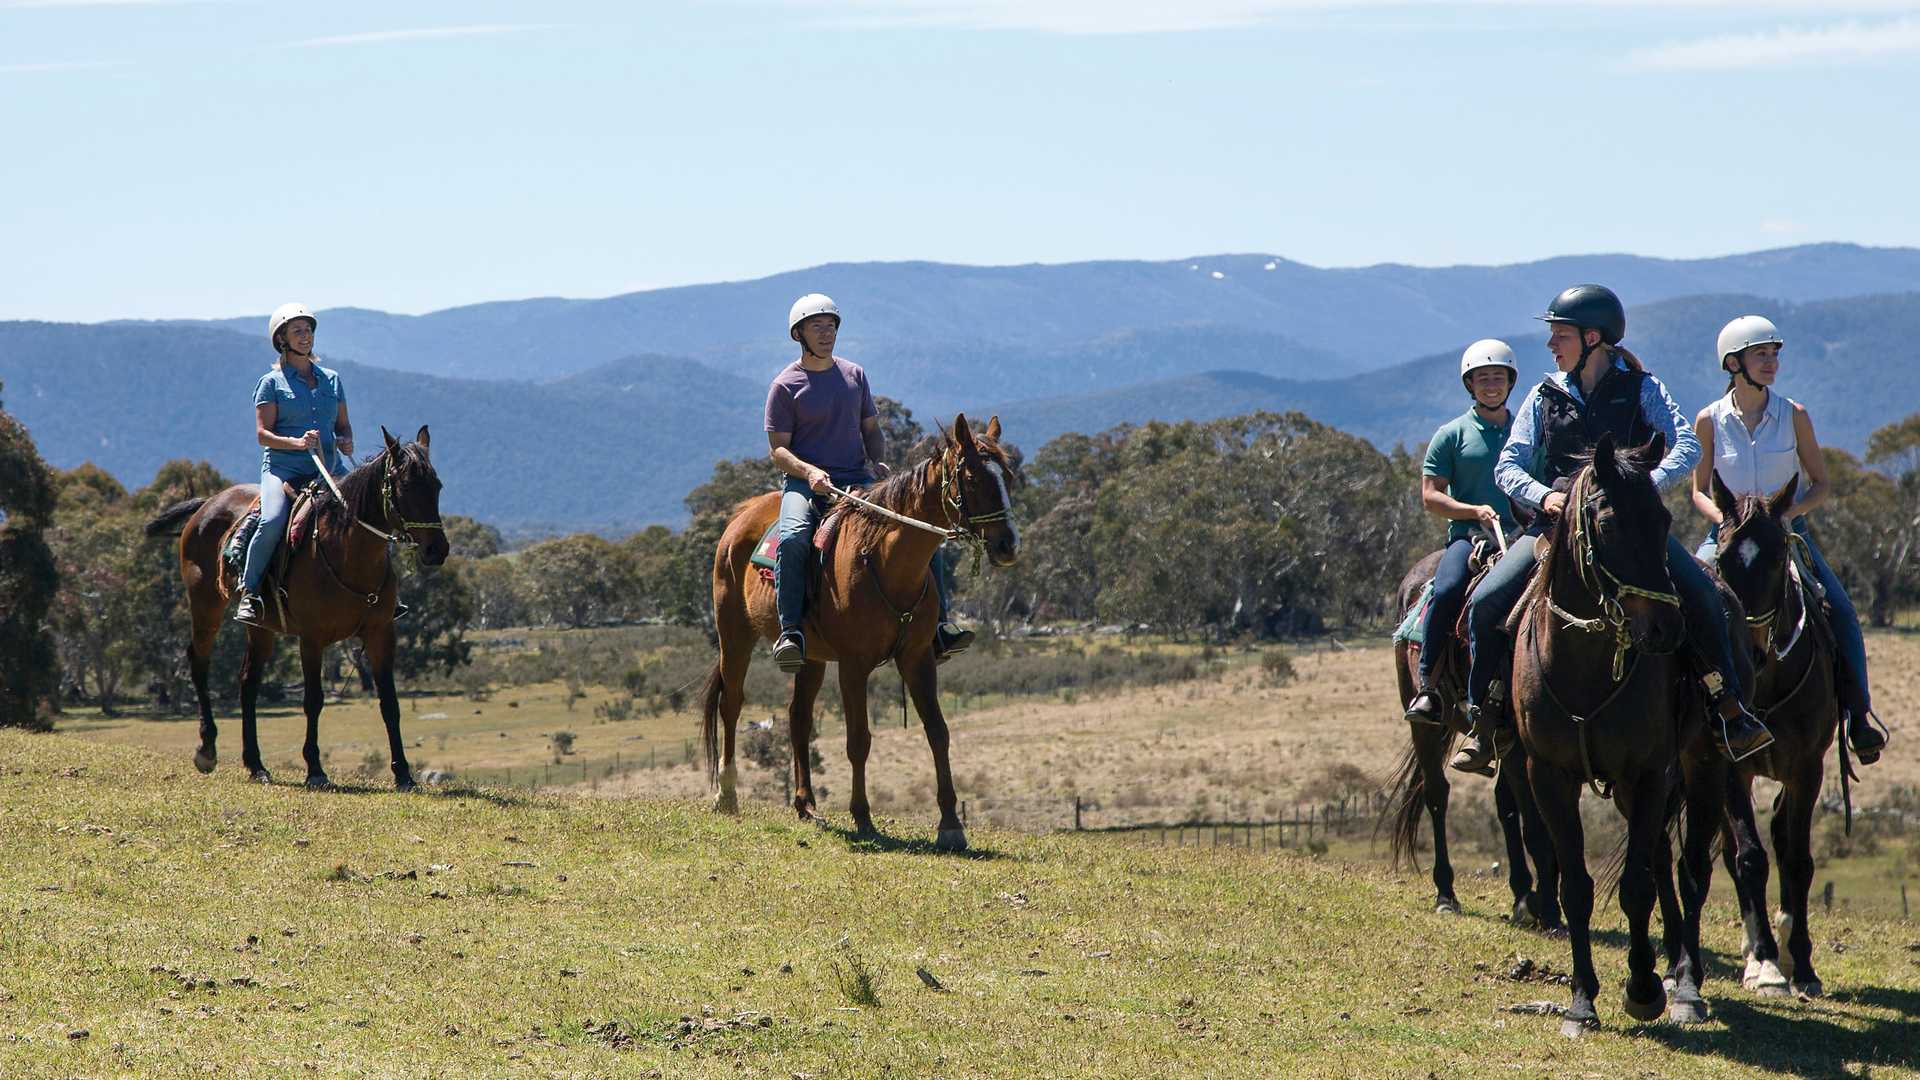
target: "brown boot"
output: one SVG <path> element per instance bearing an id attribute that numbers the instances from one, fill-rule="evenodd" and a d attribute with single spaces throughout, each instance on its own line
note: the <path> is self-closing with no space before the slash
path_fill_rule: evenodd
<path id="1" fill-rule="evenodd" d="M 1495 775 L 1495 762 L 1504 748 L 1497 728 L 1504 717 L 1504 686 L 1497 681 L 1489 686 L 1486 705 L 1469 705 L 1468 711 L 1471 722 L 1471 733 L 1449 761 L 1449 767 L 1459 771 L 1490 777 Z"/>

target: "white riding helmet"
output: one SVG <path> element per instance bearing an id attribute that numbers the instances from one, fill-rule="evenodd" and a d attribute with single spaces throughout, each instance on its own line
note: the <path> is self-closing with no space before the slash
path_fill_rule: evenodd
<path id="1" fill-rule="evenodd" d="M 795 301 L 790 310 L 789 321 L 789 331 L 791 340 L 799 341 L 798 326 L 806 319 L 816 315 L 827 314 L 834 316 L 837 325 L 841 318 L 838 307 L 832 299 L 824 294 L 811 293 L 801 297 Z"/>
<path id="2" fill-rule="evenodd" d="M 306 318 L 313 322 L 317 329 L 317 319 L 307 307 L 297 302 L 290 302 L 282 305 L 275 309 L 269 320 L 269 342 L 279 352 L 278 333 L 286 324 L 297 318 Z"/>
<path id="3" fill-rule="evenodd" d="M 1784 345 L 1783 341 L 1775 325 L 1767 318 L 1756 315 L 1743 315 L 1729 322 L 1719 333 L 1717 343 L 1717 366 L 1724 368 L 1726 357 L 1758 344 Z"/>
<path id="4" fill-rule="evenodd" d="M 1460 362 L 1460 374 L 1463 381 L 1476 369 L 1493 366 L 1502 367 L 1508 370 L 1517 384 L 1518 369 L 1514 351 L 1505 343 L 1497 339 L 1483 339 L 1473 343 L 1463 352 Z"/>

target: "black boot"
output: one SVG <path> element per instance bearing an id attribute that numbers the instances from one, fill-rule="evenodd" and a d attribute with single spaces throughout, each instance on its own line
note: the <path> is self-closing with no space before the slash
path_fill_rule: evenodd
<path id="1" fill-rule="evenodd" d="M 1884 731 L 1884 726 L 1879 724 L 1871 710 L 1846 710 L 1846 738 L 1856 758 L 1861 765 L 1871 765 L 1878 761 L 1889 740 Z"/>
<path id="2" fill-rule="evenodd" d="M 1718 673 L 1711 673 L 1702 680 L 1708 689 L 1710 713 L 1719 723 L 1723 753 L 1732 761 L 1739 762 L 1767 748 L 1775 741 L 1766 726 L 1751 713 L 1737 695 L 1727 688 Z"/>
<path id="3" fill-rule="evenodd" d="M 964 651 L 971 646 L 976 636 L 973 631 L 964 629 L 950 621 L 943 621 L 936 627 L 935 642 L 936 664 L 944 663 L 954 655 Z"/>
<path id="4" fill-rule="evenodd" d="M 1442 703 L 1436 692 L 1424 686 L 1416 694 L 1404 712 L 1405 719 L 1412 723 L 1443 727 L 1448 725 L 1442 714 Z"/>

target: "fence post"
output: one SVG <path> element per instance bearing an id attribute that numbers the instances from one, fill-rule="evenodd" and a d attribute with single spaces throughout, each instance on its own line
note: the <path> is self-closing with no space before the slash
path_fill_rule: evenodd
<path id="1" fill-rule="evenodd" d="M 1906 883 L 1903 881 L 1900 887 L 1903 914 L 1902 916 L 1903 920 L 1909 919 L 1910 915 Z"/>
<path id="2" fill-rule="evenodd" d="M 1081 831 L 1083 827 L 1082 824 L 1082 803 L 1080 797 L 1076 794 L 1073 798 L 1073 805 L 1074 827 L 1075 831 Z"/>
<path id="3" fill-rule="evenodd" d="M 1823 905 L 1826 911 L 1830 912 L 1831 910 L 1834 897 L 1834 883 L 1830 880 L 1825 883 L 1823 891 Z"/>

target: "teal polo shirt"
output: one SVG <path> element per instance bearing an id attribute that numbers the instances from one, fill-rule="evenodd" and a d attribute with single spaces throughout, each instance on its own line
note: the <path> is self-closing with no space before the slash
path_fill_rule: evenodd
<path id="1" fill-rule="evenodd" d="M 1428 443 L 1422 471 L 1425 476 L 1437 477 L 1446 481 L 1450 497 L 1470 505 L 1489 505 L 1501 516 L 1503 529 L 1511 536 L 1517 528 L 1507 497 L 1494 482 L 1494 468 L 1511 428 L 1512 412 L 1506 426 L 1494 426 L 1483 419 L 1470 407 L 1463 415 L 1441 426 Z M 1475 521 L 1454 520 L 1449 523 L 1448 542 L 1469 537 L 1478 529 Z"/>

